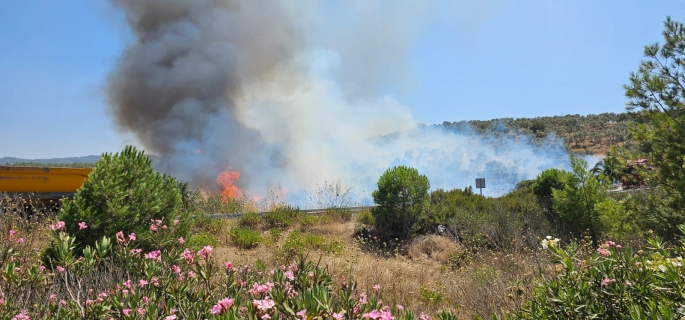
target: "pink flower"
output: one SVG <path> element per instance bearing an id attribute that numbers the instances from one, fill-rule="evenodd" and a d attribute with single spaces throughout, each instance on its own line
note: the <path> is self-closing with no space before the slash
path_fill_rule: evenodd
<path id="1" fill-rule="evenodd" d="M 12 320 L 30 320 L 30 317 L 25 313 L 27 312 L 26 310 L 22 310 L 21 312 L 13 317 Z"/>
<path id="2" fill-rule="evenodd" d="M 138 308 L 137 311 L 139 315 L 143 316 L 145 314 L 146 310 L 142 308 Z"/>
<path id="3" fill-rule="evenodd" d="M 229 310 L 233 304 L 234 303 L 234 299 L 226 298 L 223 299 L 218 301 L 218 303 L 212 307 L 211 313 L 216 315 L 221 314 Z"/>
<path id="4" fill-rule="evenodd" d="M 194 261 L 194 253 L 193 251 L 189 249 L 185 249 L 183 253 L 182 254 L 182 258 L 183 256 L 188 264 L 192 264 Z"/>
<path id="5" fill-rule="evenodd" d="M 132 281 L 130 280 L 126 280 L 128 281 L 123 282 L 123 284 L 126 288 L 131 289 L 131 283 Z"/>
<path id="6" fill-rule="evenodd" d="M 58 221 L 58 222 L 54 224 L 49 226 L 50 229 L 54 231 L 64 230 L 65 228 L 65 222 L 61 221 Z"/>
<path id="7" fill-rule="evenodd" d="M 151 260 L 156 260 L 159 262 L 161 262 L 161 252 L 160 250 L 156 250 L 148 253 L 144 255 L 145 258 Z"/>
<path id="8" fill-rule="evenodd" d="M 146 280 L 142 279 L 139 281 L 140 286 L 144 286 L 148 284 L 148 282 Z"/>
<path id="9" fill-rule="evenodd" d="M 181 272 L 181 271 L 180 267 L 176 266 L 177 265 L 172 265 L 171 268 L 173 272 L 177 274 Z"/>
<path id="10" fill-rule="evenodd" d="M 41 273 L 45 271 L 44 270 L 47 268 L 45 266 L 41 265 L 39 268 L 39 270 Z"/>
<path id="11" fill-rule="evenodd" d="M 136 236 L 135 233 L 130 233 L 128 237 L 129 237 L 129 240 L 134 241 L 136 240 Z"/>
<path id="12" fill-rule="evenodd" d="M 183 237 L 179 237 L 178 239 L 178 243 L 180 244 L 184 244 L 185 242 L 184 238 Z"/>
<path id="13" fill-rule="evenodd" d="M 625 285 L 630 286 L 632 286 L 632 283 L 628 280 L 626 280 L 625 283 Z"/>
<path id="14" fill-rule="evenodd" d="M 12 238 L 16 233 L 14 230 L 9 230 L 9 237 Z"/>
<path id="15" fill-rule="evenodd" d="M 24 242 L 24 239 L 22 238 L 18 238 L 16 242 L 20 244 Z"/>
<path id="16" fill-rule="evenodd" d="M 360 295 L 359 302 L 362 304 L 366 304 L 367 302 L 366 297 L 367 299 L 367 295 L 365 293 L 361 293 Z"/>
<path id="17" fill-rule="evenodd" d="M 232 264 L 231 262 L 225 262 L 224 265 L 225 270 L 227 271 L 231 271 L 235 270 L 235 269 Z"/>
<path id="18" fill-rule="evenodd" d="M 261 300 L 253 300 L 252 303 L 254 307 L 262 311 L 268 311 L 274 307 L 275 306 L 275 302 L 271 300 L 270 301 L 268 296 Z"/>
<path id="19" fill-rule="evenodd" d="M 87 228 L 88 227 L 86 223 L 87 222 L 80 222 L 78 223 L 79 227 L 79 230 L 83 230 Z"/>
<path id="20" fill-rule="evenodd" d="M 262 320 L 267 320 L 271 318 L 272 317 L 268 314 L 265 314 L 260 317 Z"/>
<path id="21" fill-rule="evenodd" d="M 65 270 L 66 269 L 60 266 L 57 266 L 56 269 L 58 272 L 63 273 Z"/>
<path id="22" fill-rule="evenodd" d="M 333 313 L 333 315 L 332 315 L 335 320 L 343 320 L 343 313 Z"/>
<path id="23" fill-rule="evenodd" d="M 117 243 L 126 243 L 126 240 L 124 236 L 123 231 L 120 231 L 116 233 L 116 237 Z"/>
<path id="24" fill-rule="evenodd" d="M 129 309 L 123 309 L 122 311 L 124 315 L 128 316 L 131 312 L 133 310 Z"/>
<path id="25" fill-rule="evenodd" d="M 213 249 L 211 246 L 206 246 L 199 250 L 197 254 L 197 255 L 201 257 L 206 261 L 208 261 Z"/>
<path id="26" fill-rule="evenodd" d="M 180 222 L 178 221 L 180 220 L 176 219 L 174 221 L 173 219 L 173 224 L 176 225 Z"/>
<path id="27" fill-rule="evenodd" d="M 195 272 L 191 271 L 188 271 L 187 276 L 188 274 L 188 278 L 194 278 L 196 276 Z"/>
<path id="28" fill-rule="evenodd" d="M 158 277 L 154 277 L 151 279 L 151 283 L 156 286 L 159 286 L 159 279 Z"/>
<path id="29" fill-rule="evenodd" d="M 292 271 L 289 270 L 285 272 L 284 273 L 285 278 L 289 280 L 289 281 L 293 281 L 294 279 L 294 275 Z"/>
<path id="30" fill-rule="evenodd" d="M 377 284 L 373 286 L 372 290 L 377 294 L 379 293 L 381 288 L 379 284 Z"/>
<path id="31" fill-rule="evenodd" d="M 609 251 L 603 247 L 601 247 L 597 249 L 598 254 L 602 256 L 607 257 L 611 255 L 610 251 Z"/>
<path id="32" fill-rule="evenodd" d="M 397 303 L 396 308 L 398 311 L 403 311 L 404 309 L 405 308 L 401 305 L 398 304 Z"/>
<path id="33" fill-rule="evenodd" d="M 164 318 L 166 320 L 173 320 L 177 319 L 176 315 L 171 315 Z"/>
<path id="34" fill-rule="evenodd" d="M 303 310 L 302 310 L 296 313 L 297 316 L 301 317 L 301 320 L 307 320 L 306 311 L 306 309 L 305 309 Z"/>
<path id="35" fill-rule="evenodd" d="M 422 312 L 420 315 L 419 319 L 422 320 L 431 320 L 431 317 L 427 315 Z"/>
<path id="36" fill-rule="evenodd" d="M 130 252 L 133 255 L 139 255 L 142 251 L 142 249 L 131 249 Z"/>
<path id="37" fill-rule="evenodd" d="M 601 286 L 603 286 L 614 283 L 617 280 L 613 279 L 606 278 L 601 281 Z"/>

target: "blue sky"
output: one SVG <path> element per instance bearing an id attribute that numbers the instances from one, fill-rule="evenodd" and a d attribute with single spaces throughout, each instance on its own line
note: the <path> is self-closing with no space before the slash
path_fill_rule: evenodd
<path id="1" fill-rule="evenodd" d="M 473 5 L 444 1 L 420 31 L 409 52 L 410 89 L 391 93 L 410 108 L 417 121 L 429 124 L 461 120 L 582 114 L 623 111 L 625 102 L 622 85 L 627 82 L 629 73 L 637 69 L 644 46 L 662 40 L 663 21 L 668 15 L 681 22 L 685 16 L 685 5 L 680 1 L 488 1 Z M 124 27 L 99 0 L 4 0 L 0 15 L 0 111 L 3 116 L 0 126 L 0 156 L 43 158 L 89 155 L 120 150 L 124 145 L 134 142 L 131 136 L 117 131 L 108 115 L 104 95 L 106 78 L 124 47 L 127 37 Z"/>

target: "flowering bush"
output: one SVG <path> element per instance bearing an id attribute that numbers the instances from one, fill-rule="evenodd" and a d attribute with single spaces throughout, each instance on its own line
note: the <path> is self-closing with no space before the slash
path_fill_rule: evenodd
<path id="1" fill-rule="evenodd" d="M 636 253 L 612 241 L 606 241 L 589 255 L 583 254 L 582 246 L 572 245 L 565 249 L 560 248 L 557 244 L 551 245 L 549 238 L 547 247 L 552 254 L 559 274 L 552 278 L 541 281 L 534 293 L 534 298 L 525 306 L 524 310 L 511 317 L 525 319 L 588 319 L 592 318 L 611 319 L 669 319 L 680 318 L 684 315 L 685 293 L 685 273 L 682 267 L 682 255 L 684 246 L 669 251 L 658 237 L 650 238 L 648 251 Z M 685 233 L 685 226 L 680 226 L 681 230 Z"/>
<path id="2" fill-rule="evenodd" d="M 160 245 L 156 250 L 140 249 L 138 235 L 119 231 L 113 240 L 105 237 L 77 252 L 75 238 L 66 232 L 67 228 L 63 221 L 51 225 L 51 247 L 55 254 L 52 269 L 10 256 L 3 262 L 0 280 L 0 319 L 73 319 L 77 318 L 98 319 L 239 319 L 414 319 L 414 314 L 400 306 L 385 306 L 382 302 L 380 285 L 374 286 L 371 293 L 359 292 L 355 283 L 344 278 L 334 279 L 315 263 L 300 257 L 299 261 L 263 272 L 248 266 L 238 267 L 229 262 L 219 263 L 213 259 L 213 247 L 205 246 L 196 250 L 186 247 L 181 237 L 170 242 L 169 233 L 159 228 L 162 222 L 153 219 L 149 226 L 160 231 L 151 233 L 151 241 Z M 12 231 L 8 236 L 2 238 L 4 248 L 22 243 Z M 438 315 L 438 319 L 456 319 L 450 310 Z M 430 319 L 429 315 L 421 314 L 419 319 Z"/>

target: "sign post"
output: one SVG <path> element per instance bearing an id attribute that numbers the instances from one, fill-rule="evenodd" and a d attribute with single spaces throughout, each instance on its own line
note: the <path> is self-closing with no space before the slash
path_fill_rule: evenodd
<path id="1" fill-rule="evenodd" d="M 480 195 L 482 195 L 482 189 L 485 188 L 485 178 L 476 178 L 476 188 L 480 189 Z"/>

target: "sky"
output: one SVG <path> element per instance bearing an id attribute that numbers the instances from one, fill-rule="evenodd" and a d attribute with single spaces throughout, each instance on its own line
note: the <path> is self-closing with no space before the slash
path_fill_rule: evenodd
<path id="1" fill-rule="evenodd" d="M 402 68 L 408 70 L 410 80 L 400 89 L 389 87 L 387 92 L 409 108 L 417 121 L 427 124 L 464 120 L 623 112 L 626 101 L 622 87 L 628 80 L 630 72 L 637 70 L 645 45 L 662 41 L 663 20 L 668 16 L 683 22 L 685 6 L 681 1 L 486 1 L 473 2 L 440 1 L 412 36 L 406 63 Z M 130 38 L 124 25 L 101 0 L 4 0 L 0 13 L 0 129 L 0 157 L 47 158 L 91 155 L 118 151 L 128 144 L 137 143 L 132 135 L 117 130 L 109 115 L 105 97 L 106 80 Z M 324 11 L 324 19 L 336 20 L 335 11 Z M 392 6 L 394 2 L 389 0 L 383 5 Z"/>

